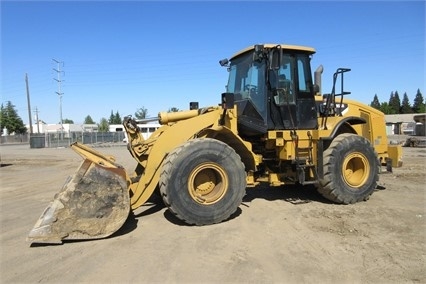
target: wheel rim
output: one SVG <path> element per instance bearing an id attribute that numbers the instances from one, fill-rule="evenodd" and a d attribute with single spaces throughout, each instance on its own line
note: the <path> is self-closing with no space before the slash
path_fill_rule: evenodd
<path id="1" fill-rule="evenodd" d="M 213 204 L 219 201 L 226 193 L 228 189 L 228 178 L 225 172 L 219 165 L 212 163 L 204 163 L 195 168 L 191 173 L 189 179 L 188 184 L 188 188 L 190 195 L 193 199 L 195 201 L 200 204 L 207 205 Z"/>
<path id="2" fill-rule="evenodd" d="M 344 160 L 342 168 L 343 178 L 346 183 L 352 187 L 356 188 L 360 188 L 361 186 L 365 184 L 369 176 L 370 168 L 367 158 L 363 154 L 359 153 L 350 153 Z"/>

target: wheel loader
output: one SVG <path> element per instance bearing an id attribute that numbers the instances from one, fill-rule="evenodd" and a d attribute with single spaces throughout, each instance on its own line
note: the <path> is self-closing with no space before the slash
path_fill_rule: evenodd
<path id="1" fill-rule="evenodd" d="M 334 203 L 349 204 L 367 200 L 376 188 L 382 166 L 389 168 L 401 166 L 402 147 L 398 145 L 388 145 L 384 113 L 346 97 L 351 93 L 344 89 L 344 76 L 351 69 L 341 67 L 334 73 L 331 93 L 323 94 L 321 90 L 321 75 L 323 67 L 319 66 L 312 77 L 310 62 L 316 49 L 310 47 L 280 44 L 257 44 L 241 50 L 229 59 L 220 60 L 219 64 L 228 69 L 229 77 L 225 91 L 217 105 L 199 108 L 197 102 L 191 102 L 188 110 L 175 112 L 160 112 L 156 118 L 161 127 L 145 140 L 137 124 L 145 122 L 129 117 L 124 118 L 123 125 L 128 138 L 128 150 L 138 165 L 130 174 L 111 156 L 105 155 L 83 144 L 75 143 L 70 147 L 83 157 L 82 163 L 73 176 L 69 177 L 60 191 L 42 214 L 29 234 L 27 240 L 33 243 L 60 243 L 64 240 L 105 238 L 118 230 L 124 224 L 130 212 L 142 206 L 154 192 L 159 193 L 168 209 L 178 218 L 191 225 L 209 225 L 227 220 L 239 207 L 248 188 L 266 183 L 271 186 L 297 185 L 301 187 L 310 184 L 315 186 L 320 194 Z"/>

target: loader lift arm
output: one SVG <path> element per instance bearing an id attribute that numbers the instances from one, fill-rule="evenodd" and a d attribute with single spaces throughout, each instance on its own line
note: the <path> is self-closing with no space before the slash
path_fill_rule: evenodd
<path id="1" fill-rule="evenodd" d="M 131 136 L 136 138 L 129 141 L 129 150 L 138 163 L 133 175 L 135 182 L 131 183 L 129 188 L 131 199 L 131 207 L 133 210 L 144 204 L 149 198 L 157 187 L 163 162 L 168 153 L 181 144 L 197 136 L 197 134 L 204 129 L 218 125 L 222 114 L 220 106 L 215 108 L 210 108 L 201 115 L 197 115 L 181 121 L 169 123 L 161 127 L 147 140 L 141 141 L 141 135 Z"/>

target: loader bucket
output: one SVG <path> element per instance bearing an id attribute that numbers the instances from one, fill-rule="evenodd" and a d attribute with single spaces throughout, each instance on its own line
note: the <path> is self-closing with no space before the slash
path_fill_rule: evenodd
<path id="1" fill-rule="evenodd" d="M 127 218 L 130 210 L 130 201 L 128 189 L 128 179 L 125 170 L 121 167 L 117 167 L 105 166 L 86 157 L 74 175 L 68 178 L 60 192 L 56 194 L 54 199 L 44 211 L 29 234 L 27 240 L 33 243 L 62 243 L 62 240 L 71 240 L 94 239 L 104 238 L 114 233 L 123 225 Z"/>

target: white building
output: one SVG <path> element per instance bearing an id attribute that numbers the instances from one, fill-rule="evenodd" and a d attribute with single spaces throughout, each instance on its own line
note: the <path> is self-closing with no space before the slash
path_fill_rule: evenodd
<path id="1" fill-rule="evenodd" d="M 403 114 L 385 115 L 386 126 L 388 135 L 398 134 L 403 135 L 408 135 L 425 136 L 425 126 L 426 114 L 424 113 L 420 114 L 416 114 L 412 113 L 413 114 Z"/>
<path id="2" fill-rule="evenodd" d="M 38 125 L 37 123 L 33 124 L 32 129 L 34 134 L 41 133 L 39 134 L 46 133 L 64 133 L 66 137 L 68 135 L 72 132 L 97 132 L 98 130 L 98 125 L 96 124 L 67 124 L 69 123 L 63 124 L 47 124 L 41 121 L 39 121 Z M 29 125 L 26 125 L 27 129 L 30 129 Z"/>
<path id="3" fill-rule="evenodd" d="M 161 125 L 157 123 L 147 123 L 145 124 L 138 124 L 138 127 L 141 132 L 144 139 L 148 139 L 149 136 L 159 128 L 161 127 Z M 109 125 L 109 131 L 112 132 L 119 132 L 124 131 L 124 129 L 123 125 L 119 124 L 112 124 L 114 125 Z M 123 141 L 126 142 L 128 141 L 126 136 Z"/>

